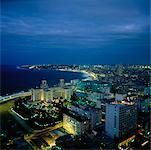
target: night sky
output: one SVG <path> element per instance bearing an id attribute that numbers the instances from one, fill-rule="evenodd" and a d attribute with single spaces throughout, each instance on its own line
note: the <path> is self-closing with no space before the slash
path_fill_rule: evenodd
<path id="1" fill-rule="evenodd" d="M 149 42 L 149 0 L 1 0 L 1 64 L 13 64 L 17 65 L 22 64 L 43 64 L 45 63 L 62 64 L 120 64 L 124 63 L 129 64 L 145 64 L 149 63 L 149 57 L 150 53 Z"/>

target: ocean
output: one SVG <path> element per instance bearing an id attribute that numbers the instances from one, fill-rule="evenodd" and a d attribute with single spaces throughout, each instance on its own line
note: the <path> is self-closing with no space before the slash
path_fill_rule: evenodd
<path id="1" fill-rule="evenodd" d="M 16 66 L 12 66 L 2 65 L 0 67 L 1 76 L 0 77 L 1 88 L 0 86 L 0 95 L 3 96 L 7 94 L 11 94 L 22 91 L 26 91 L 31 88 L 35 88 L 35 87 L 40 85 L 42 79 L 43 81 L 43 79 L 47 80 L 49 87 L 51 87 L 54 85 L 58 84 L 60 78 L 61 80 L 61 78 L 65 79 L 65 82 L 70 82 L 70 80 L 75 79 L 83 79 L 88 77 L 88 75 L 83 73 L 77 72 L 67 72 L 63 71 L 45 70 L 37 70 L 21 69 L 17 69 Z"/>

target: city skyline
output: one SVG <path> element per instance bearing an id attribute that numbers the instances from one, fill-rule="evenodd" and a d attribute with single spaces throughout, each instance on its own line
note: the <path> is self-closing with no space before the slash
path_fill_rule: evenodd
<path id="1" fill-rule="evenodd" d="M 150 28 L 149 21 L 149 0 L 132 0 L 122 1 L 118 0 L 114 1 L 108 0 L 98 1 L 100 0 L 91 1 L 93 0 L 81 1 L 80 0 L 72 1 L 67 0 L 61 1 L 48 1 L 32 0 L 28 1 L 24 0 L 20 1 L 7 1 L 1 0 L 1 22 L 1 64 L 41 64 L 45 63 L 60 64 L 130 64 L 149 64 L 150 62 L 149 32 Z"/>
<path id="2" fill-rule="evenodd" d="M 101 150 L 112 149 L 127 150 L 150 149 L 151 132 L 150 129 L 151 93 L 150 30 L 150 0 L 1 0 L 1 53 L 0 69 L 1 75 L 0 98 L 0 116 L 1 120 L 0 145 L 0 149 L 20 150 L 24 149 L 35 150 L 56 150 L 73 149 L 77 150 L 86 149 L 92 149 Z"/>

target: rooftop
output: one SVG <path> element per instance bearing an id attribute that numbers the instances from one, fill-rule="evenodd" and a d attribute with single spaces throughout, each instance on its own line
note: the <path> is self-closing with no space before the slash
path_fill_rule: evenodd
<path id="1" fill-rule="evenodd" d="M 134 105 L 134 102 L 122 101 L 113 101 L 115 102 L 111 102 L 111 104 L 116 105 Z"/>
<path id="2" fill-rule="evenodd" d="M 84 116 L 82 116 L 76 113 L 75 112 L 68 109 L 65 109 L 64 111 L 64 115 L 65 114 L 71 117 L 76 119 L 77 121 L 81 122 L 89 119 Z"/>
<path id="3" fill-rule="evenodd" d="M 75 101 L 73 102 L 76 104 L 81 105 L 87 107 L 95 107 L 96 105 L 96 103 L 85 98 L 79 98 Z"/>

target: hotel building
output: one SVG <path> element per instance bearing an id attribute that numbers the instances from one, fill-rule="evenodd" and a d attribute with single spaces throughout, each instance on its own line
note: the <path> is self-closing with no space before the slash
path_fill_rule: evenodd
<path id="1" fill-rule="evenodd" d="M 49 88 L 46 80 L 42 80 L 42 85 L 41 83 L 40 88 L 36 88 L 31 90 L 32 92 L 32 100 L 35 101 L 41 101 L 39 100 L 43 101 L 48 102 L 46 103 L 53 101 L 59 102 L 60 98 L 62 100 L 66 99 L 70 99 L 72 94 L 73 94 L 74 86 L 75 85 L 69 84 L 65 84 L 63 79 L 61 79 L 59 85 L 60 86 L 54 86 L 56 87 Z"/>

